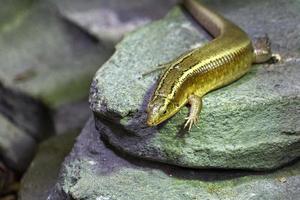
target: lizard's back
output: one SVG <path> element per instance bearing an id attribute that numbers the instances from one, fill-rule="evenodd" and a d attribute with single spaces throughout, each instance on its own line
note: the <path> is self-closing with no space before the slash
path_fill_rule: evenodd
<path id="1" fill-rule="evenodd" d="M 187 101 L 189 95 L 194 94 L 201 96 L 212 90 L 225 85 L 238 79 L 248 71 L 251 65 L 253 58 L 253 49 L 251 43 L 251 41 L 245 32 L 229 21 L 199 4 L 193 5 L 196 1 L 186 0 L 185 5 L 196 19 L 216 38 L 207 44 L 201 47 L 181 56 L 177 60 L 173 61 L 161 77 L 154 95 L 164 95 L 171 99 L 179 106 L 183 106 Z"/>

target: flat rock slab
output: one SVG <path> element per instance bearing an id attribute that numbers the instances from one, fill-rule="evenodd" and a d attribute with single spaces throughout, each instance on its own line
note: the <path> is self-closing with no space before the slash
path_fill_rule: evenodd
<path id="1" fill-rule="evenodd" d="M 7 12 L 3 12 L 6 21 L 0 22 L 0 80 L 5 86 L 19 90 L 29 95 L 41 100 L 50 106 L 55 107 L 64 103 L 71 102 L 88 96 L 88 91 L 92 77 L 98 68 L 111 54 L 111 49 L 106 49 L 102 46 L 93 38 L 72 24 L 63 19 L 60 15 L 56 7 L 49 1 L 27 0 L 22 2 L 14 0 L 1 2 L 1 7 L 7 8 Z"/>
<path id="2" fill-rule="evenodd" d="M 46 199 L 51 200 L 74 199 L 96 200 L 133 200 L 148 199 L 159 200 L 163 199 L 170 200 L 191 200 L 198 199 L 217 200 L 221 199 L 228 200 L 237 200 L 246 199 L 257 200 L 266 199 L 270 200 L 285 199 L 295 200 L 300 198 L 300 163 L 269 173 L 254 172 L 250 173 L 238 171 L 198 170 L 193 170 L 162 164 L 142 161 L 139 159 L 125 158 L 118 155 L 104 145 L 94 127 L 94 122 L 90 120 L 79 137 L 71 153 L 66 159 L 61 170 L 59 182 L 56 184 L 56 188 Z"/>
<path id="3" fill-rule="evenodd" d="M 274 169 L 287 163 L 300 156 L 300 70 L 299 37 L 300 3 L 296 1 L 263 1 L 239 2 L 229 1 L 210 1 L 209 6 L 220 8 L 220 12 L 245 29 L 251 36 L 269 33 L 275 51 L 280 52 L 283 57 L 283 62 L 272 65 L 255 65 L 248 74 L 231 85 L 210 93 L 204 97 L 204 104 L 200 117 L 199 128 L 195 127 L 188 133 L 183 129 L 184 119 L 188 114 L 188 109 L 184 108 L 172 118 L 165 123 L 153 128 L 147 127 L 145 123 L 146 117 L 146 107 L 160 73 L 153 73 L 147 76 L 141 75 L 158 65 L 171 60 L 188 50 L 208 42 L 209 36 L 188 18 L 180 8 L 173 9 L 166 18 L 142 28 L 127 36 L 117 47 L 117 51 L 105 65 L 100 68 L 95 77 L 92 85 L 90 97 L 91 106 L 98 119 L 106 118 L 108 126 L 99 128 L 105 139 L 117 149 L 134 156 L 176 165 L 195 168 L 234 168 L 258 170 Z"/>
<path id="4" fill-rule="evenodd" d="M 63 16 L 72 22 L 78 25 L 103 42 L 109 45 L 115 44 L 117 42 L 128 32 L 153 20 L 161 18 L 178 0 L 166 0 L 162 1 L 158 0 L 132 0 L 128 1 L 118 0 L 89 0 L 88 5 L 85 0 L 54 0 L 60 9 Z"/>

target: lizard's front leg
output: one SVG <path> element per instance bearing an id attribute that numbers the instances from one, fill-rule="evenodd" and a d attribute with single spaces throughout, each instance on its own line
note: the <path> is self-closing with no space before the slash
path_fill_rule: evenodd
<path id="1" fill-rule="evenodd" d="M 188 100 L 189 104 L 191 105 L 190 110 L 189 117 L 186 118 L 187 120 L 184 126 L 185 129 L 188 125 L 189 129 L 188 130 L 190 131 L 193 125 L 197 123 L 199 119 L 199 114 L 202 108 L 202 98 L 196 95 L 191 95 Z"/>

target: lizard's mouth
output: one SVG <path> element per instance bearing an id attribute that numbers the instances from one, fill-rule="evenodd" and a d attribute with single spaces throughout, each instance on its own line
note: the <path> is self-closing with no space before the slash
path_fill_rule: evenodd
<path id="1" fill-rule="evenodd" d="M 148 114 L 147 122 L 146 122 L 148 126 L 156 126 L 160 124 L 169 118 L 165 116 L 160 116 Z"/>
<path id="2" fill-rule="evenodd" d="M 147 122 L 146 120 L 146 122 L 148 126 L 155 126 L 159 124 L 163 121 L 162 118 L 155 113 L 155 114 L 152 112 L 148 112 Z"/>
<path id="3" fill-rule="evenodd" d="M 152 117 L 148 117 L 147 122 L 146 122 L 148 126 L 155 126 L 159 124 L 159 123 L 156 122 Z"/>

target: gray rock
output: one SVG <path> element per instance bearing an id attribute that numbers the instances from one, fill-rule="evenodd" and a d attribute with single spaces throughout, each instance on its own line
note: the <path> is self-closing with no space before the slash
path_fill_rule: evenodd
<path id="1" fill-rule="evenodd" d="M 0 116 L 0 156 L 3 160 L 6 165 L 15 171 L 22 172 L 26 169 L 34 155 L 37 145 L 36 141 L 33 138 L 17 127 L 1 115 Z"/>
<path id="2" fill-rule="evenodd" d="M 23 4 L 15 0 L 1 2 L 1 7 L 13 7 L 6 15 L 10 14 L 12 19 L 6 22 L 0 29 L 0 80 L 5 86 L 19 90 L 41 100 L 50 106 L 55 107 L 64 103 L 77 100 L 87 96 L 91 78 L 100 65 L 111 55 L 112 49 L 106 49 L 102 46 L 93 38 L 75 26 L 64 20 L 59 14 L 57 8 L 48 1 L 31 1 L 27 0 L 21 2 L 30 2 L 25 6 L 21 6 L 17 9 L 19 4 Z M 14 11 L 13 6 L 16 6 Z"/>
<path id="3" fill-rule="evenodd" d="M 106 147 L 100 139 L 98 131 L 95 130 L 94 121 L 90 120 L 79 137 L 71 153 L 66 159 L 61 170 L 59 182 L 56 185 L 56 189 L 48 196 L 48 200 L 76 199 L 96 200 L 133 200 L 148 199 L 159 200 L 163 199 L 170 200 L 187 200 L 198 199 L 217 200 L 221 199 L 228 200 L 239 200 L 243 199 L 260 200 L 264 199 L 273 200 L 281 199 L 296 200 L 300 198 L 300 163 L 298 162 L 292 165 L 270 173 L 237 171 L 201 170 L 194 170 L 156 163 L 146 162 L 139 159 L 124 157 L 115 153 Z"/>
<path id="4" fill-rule="evenodd" d="M 299 36 L 300 4 L 296 1 L 286 1 L 280 0 L 259 2 L 261 1 L 241 2 L 229 1 L 209 1 L 209 5 L 220 9 L 221 13 L 244 28 L 252 36 L 265 32 L 269 33 L 274 49 L 282 54 L 283 62 L 272 65 L 257 65 L 243 78 L 228 86 L 212 92 L 204 97 L 204 104 L 200 117 L 199 128 L 194 127 L 189 134 L 183 129 L 184 119 L 188 114 L 188 109 L 184 108 L 172 118 L 165 123 L 153 128 L 147 127 L 145 123 L 147 104 L 160 73 L 153 73 L 145 77 L 141 75 L 157 65 L 166 62 L 175 58 L 184 52 L 196 46 L 202 45 L 209 40 L 207 34 L 197 30 L 197 25 L 192 23 L 179 8 L 175 8 L 166 18 L 142 28 L 127 36 L 122 42 L 118 44 L 116 53 L 100 68 L 95 77 L 92 85 L 90 97 L 91 107 L 97 117 L 109 120 L 108 127 L 99 127 L 106 140 L 118 150 L 137 157 L 193 168 L 234 168 L 258 170 L 265 170 L 277 168 L 299 157 L 300 153 L 300 58 L 299 50 L 300 40 Z M 111 122 L 118 125 L 118 129 L 113 126 Z"/>
<path id="5" fill-rule="evenodd" d="M 55 0 L 62 13 L 67 19 L 81 27 L 108 45 L 114 44 L 120 40 L 124 34 L 135 29 L 135 28 L 145 24 L 155 19 L 161 18 L 178 0 L 167 0 L 163 1 L 157 0 L 133 0 L 129 1 L 117 0 L 90 0 L 88 4 L 83 0 Z"/>
<path id="6" fill-rule="evenodd" d="M 79 132 L 71 132 L 58 136 L 54 137 L 40 144 L 38 151 L 36 155 L 29 168 L 25 174 L 22 179 L 21 184 L 19 195 L 19 199 L 24 200 L 43 200 L 47 199 L 48 194 L 54 186 L 56 182 L 61 164 L 66 156 L 70 151 L 74 143 L 75 138 Z"/>
<path id="7" fill-rule="evenodd" d="M 24 134 L 28 134 L 31 137 L 38 142 L 48 137 L 54 133 L 54 125 L 50 111 L 45 105 L 38 101 L 20 92 L 7 88 L 3 87 L 0 82 L 0 115 L 2 115 L 6 118 L 16 126 L 24 131 Z M 2 128 L 0 125 L 0 128 L 4 129 L 4 127 Z M 0 140 L 2 139 L 0 136 Z"/>
<path id="8" fill-rule="evenodd" d="M 82 128 L 88 119 L 91 115 L 91 111 L 89 108 L 88 100 L 86 98 L 85 100 L 63 105 L 58 108 L 55 112 L 53 117 L 54 119 L 56 134 L 64 134 L 67 132 L 80 132 Z"/>

